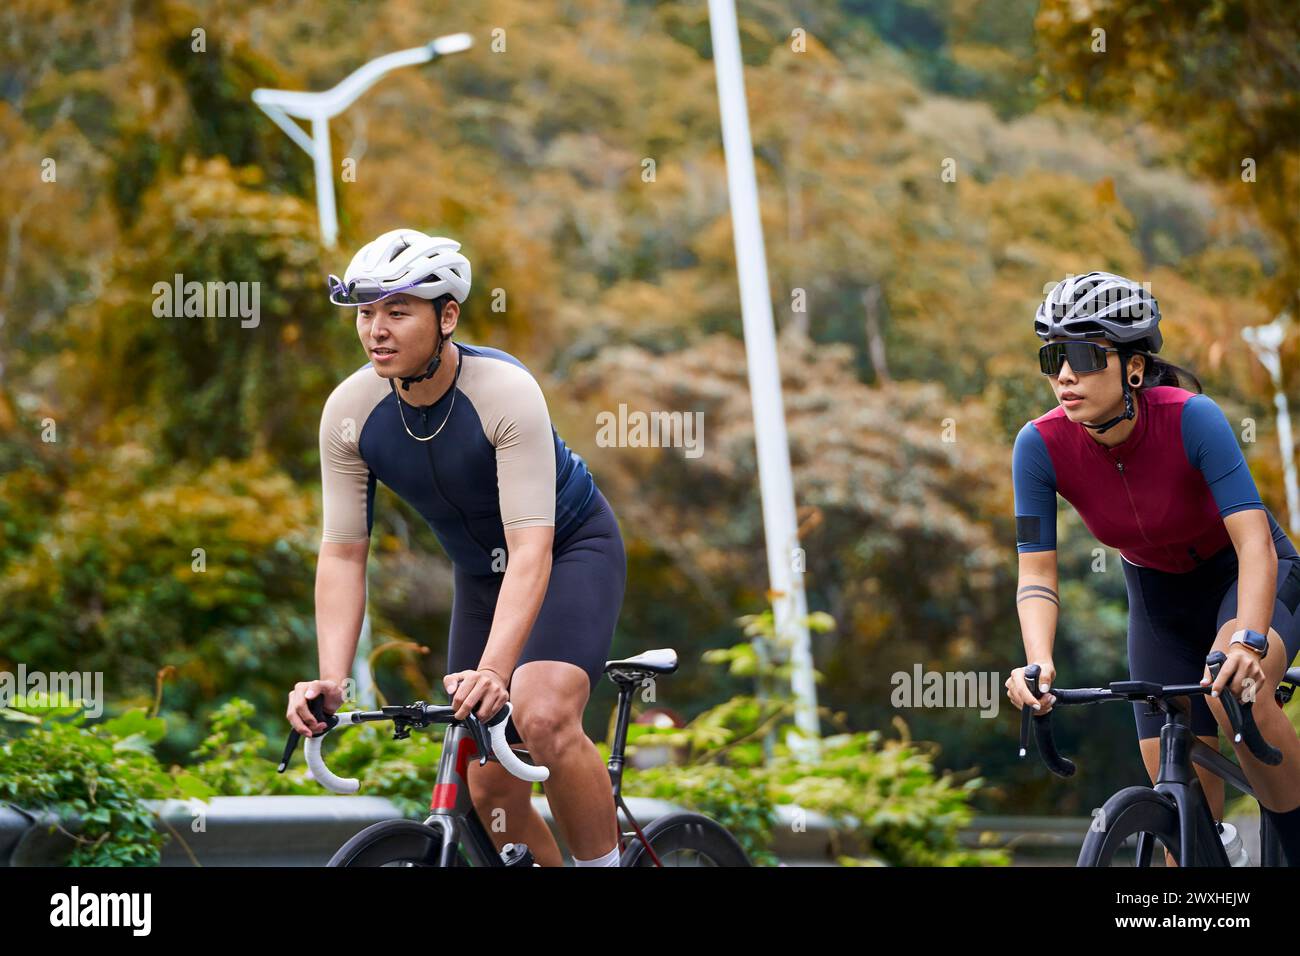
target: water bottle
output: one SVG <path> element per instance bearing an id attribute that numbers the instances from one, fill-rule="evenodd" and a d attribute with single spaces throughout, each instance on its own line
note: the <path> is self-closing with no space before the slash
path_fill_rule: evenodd
<path id="1" fill-rule="evenodd" d="M 1251 866 L 1248 854 L 1236 827 L 1230 823 L 1218 823 L 1220 837 L 1231 866 L 1238 867 Z"/>
<path id="2" fill-rule="evenodd" d="M 536 865 L 532 852 L 528 848 L 526 844 L 518 843 L 506 843 L 500 854 L 505 867 L 528 867 Z"/>

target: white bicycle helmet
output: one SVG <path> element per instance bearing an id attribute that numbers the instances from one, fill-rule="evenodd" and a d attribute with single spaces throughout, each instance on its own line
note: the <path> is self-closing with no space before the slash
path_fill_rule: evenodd
<path id="1" fill-rule="evenodd" d="M 1040 305 L 1035 316 L 1035 333 L 1045 341 L 1056 335 L 1076 339 L 1104 336 L 1117 344 L 1155 353 L 1161 349 L 1162 341 L 1159 325 L 1161 316 L 1157 301 L 1148 290 L 1132 280 L 1106 272 L 1092 272 L 1078 276 L 1068 276 L 1056 284 Z"/>
<path id="2" fill-rule="evenodd" d="M 353 306 L 378 300 L 399 292 L 407 292 L 429 300 L 448 293 L 460 304 L 467 298 L 471 285 L 471 267 L 467 258 L 459 252 L 460 244 L 450 238 L 429 236 L 415 229 L 397 229 L 384 234 L 362 247 L 352 259 L 342 280 L 330 275 L 331 302 L 341 305 Z"/>

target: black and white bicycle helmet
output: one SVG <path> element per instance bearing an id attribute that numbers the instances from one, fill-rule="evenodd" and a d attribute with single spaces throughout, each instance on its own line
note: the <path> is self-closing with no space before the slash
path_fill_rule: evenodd
<path id="1" fill-rule="evenodd" d="M 1132 280 L 1111 273 L 1095 271 L 1077 276 L 1068 276 L 1055 285 L 1038 308 L 1035 318 L 1035 332 L 1044 342 L 1055 336 L 1076 339 L 1101 336 L 1139 351 L 1157 353 L 1163 344 L 1159 324 L 1161 316 L 1157 301 L 1147 289 Z"/>

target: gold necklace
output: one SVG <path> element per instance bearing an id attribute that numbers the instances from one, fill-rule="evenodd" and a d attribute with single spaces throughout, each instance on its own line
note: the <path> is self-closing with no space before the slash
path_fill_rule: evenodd
<path id="1" fill-rule="evenodd" d="M 402 407 L 403 402 L 392 379 L 389 379 L 390 386 L 397 400 L 399 416 L 408 435 L 415 440 L 425 442 L 429 441 L 436 437 L 447 423 L 454 408 L 456 388 L 461 367 L 460 356 L 458 351 L 457 360 L 457 367 L 451 388 L 452 396 L 448 412 L 443 421 L 434 433 L 424 438 L 414 435 L 406 424 Z"/>

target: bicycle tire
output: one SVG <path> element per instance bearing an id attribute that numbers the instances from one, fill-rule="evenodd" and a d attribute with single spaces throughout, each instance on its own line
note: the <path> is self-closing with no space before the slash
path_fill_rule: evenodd
<path id="1" fill-rule="evenodd" d="M 1173 801 L 1149 787 L 1133 786 L 1118 791 L 1107 800 L 1101 811 L 1105 826 L 1099 830 L 1089 828 L 1078 858 L 1077 867 L 1111 867 L 1116 854 L 1132 836 L 1146 833 L 1164 845 L 1176 860 L 1179 856 L 1180 843 L 1178 814 Z M 1145 860 L 1135 859 L 1135 866 L 1150 866 L 1154 848 L 1149 842 Z"/>
<path id="2" fill-rule="evenodd" d="M 658 818 L 643 829 L 645 837 L 664 866 L 683 866 L 746 867 L 751 865 L 743 849 L 731 833 L 715 821 L 701 814 L 685 812 L 676 812 Z M 639 837 L 634 836 L 620 856 L 619 865 L 623 867 L 655 867 L 656 863 Z"/>
<path id="3" fill-rule="evenodd" d="M 372 867 L 389 865 L 438 867 L 441 844 L 441 833 L 436 828 L 409 820 L 387 820 L 368 826 L 349 839 L 331 858 L 327 865 L 331 867 Z"/>

